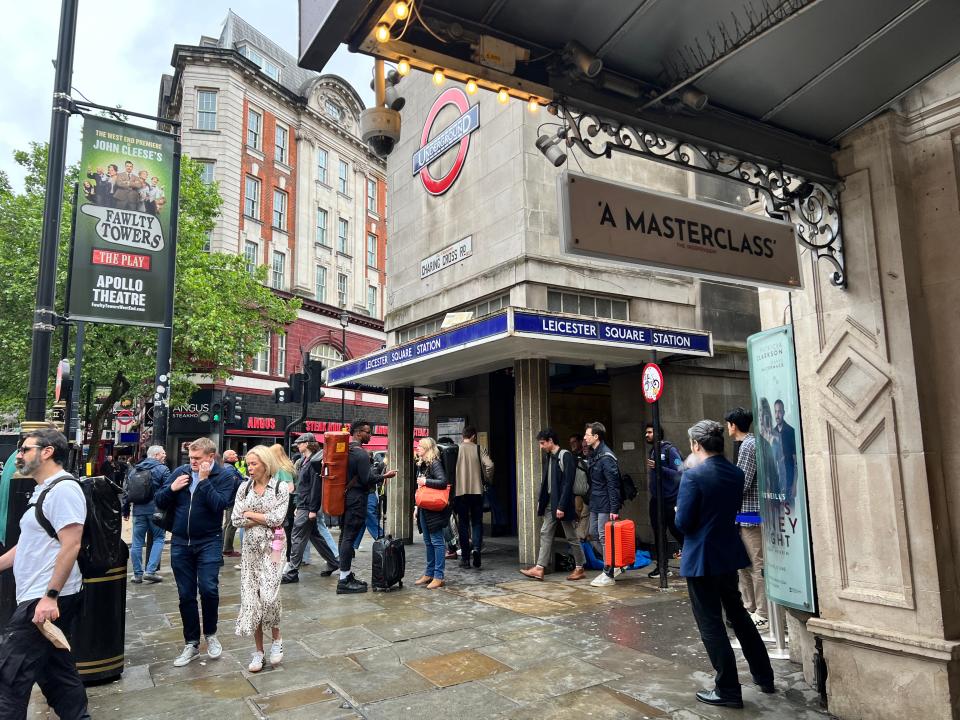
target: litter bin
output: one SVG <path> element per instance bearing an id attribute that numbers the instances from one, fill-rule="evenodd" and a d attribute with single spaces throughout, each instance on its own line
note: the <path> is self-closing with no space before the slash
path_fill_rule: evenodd
<path id="1" fill-rule="evenodd" d="M 0 552 L 4 552 L 9 548 L 17 544 L 20 532 L 20 519 L 29 507 L 29 500 L 36 487 L 36 482 L 31 478 L 12 478 L 9 482 L 9 499 L 6 517 L 1 519 L 5 524 L 5 543 L 0 546 Z M 4 627 L 12 615 L 16 607 L 15 583 L 12 569 L 0 574 L 0 628 Z"/>
<path id="2" fill-rule="evenodd" d="M 85 685 L 97 684 L 114 680 L 122 675 L 125 663 L 125 617 L 128 547 L 120 538 L 121 514 L 120 488 L 111 482 L 111 486 L 116 490 L 115 507 L 111 498 L 108 518 L 106 522 L 109 529 L 115 532 L 121 547 L 118 566 L 108 570 L 102 577 L 84 578 L 81 611 L 75 624 L 72 639 L 72 647 L 75 663 L 81 678 Z M 81 478 L 83 483 L 98 483 L 101 488 L 106 478 Z"/>

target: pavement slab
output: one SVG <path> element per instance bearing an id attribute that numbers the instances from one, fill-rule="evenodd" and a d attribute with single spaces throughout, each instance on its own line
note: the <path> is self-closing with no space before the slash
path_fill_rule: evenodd
<path id="1" fill-rule="evenodd" d="M 161 567 L 169 582 L 127 586 L 125 670 L 120 680 L 88 689 L 93 720 L 311 720 L 438 718 L 480 720 L 608 720 L 619 719 L 724 720 L 731 718 L 826 720 L 815 691 L 804 681 L 799 665 L 774 660 L 778 693 L 766 696 L 749 684 L 744 687 L 746 714 L 698 704 L 693 693 L 712 686 L 713 673 L 699 638 L 683 584 L 671 577 L 671 591 L 664 592 L 641 572 L 629 572 L 609 588 L 592 588 L 585 582 L 567 582 L 563 573 L 553 573 L 540 583 L 519 575 L 515 544 L 502 538 L 490 539 L 481 570 L 463 570 L 448 562 L 447 587 L 431 592 L 408 584 L 397 592 L 336 596 L 336 578 L 322 578 L 314 566 L 302 568 L 299 583 L 282 586 L 284 662 L 253 674 L 247 670 L 254 639 L 234 635 L 240 576 L 228 563 L 222 571 L 218 637 L 225 648 L 221 659 L 210 660 L 203 645 L 201 656 L 182 669 L 171 665 L 183 646 L 176 591 L 165 556 Z M 419 542 L 407 547 L 410 582 L 419 574 L 425 551 Z M 35 689 L 29 713 L 31 720 L 56 720 Z M 370 578 L 370 552 L 358 554 L 354 567 L 359 578 Z M 740 656 L 742 679 L 750 679 Z"/>

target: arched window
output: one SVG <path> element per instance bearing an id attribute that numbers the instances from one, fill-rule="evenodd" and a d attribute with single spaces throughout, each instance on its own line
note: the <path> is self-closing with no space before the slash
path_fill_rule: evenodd
<path id="1" fill-rule="evenodd" d="M 326 368 L 334 367 L 340 364 L 344 361 L 343 355 L 340 350 L 329 344 L 321 344 L 314 347 L 310 352 L 310 359 L 321 360 Z"/>

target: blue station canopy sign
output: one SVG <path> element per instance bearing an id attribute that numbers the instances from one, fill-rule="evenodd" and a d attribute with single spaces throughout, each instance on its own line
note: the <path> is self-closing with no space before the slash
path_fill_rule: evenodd
<path id="1" fill-rule="evenodd" d="M 456 365 L 468 374 L 472 364 L 480 372 L 499 360 L 502 367 L 510 364 L 514 358 L 545 357 L 571 362 L 594 363 L 597 348 L 612 349 L 604 359 L 619 365 L 641 364 L 649 359 L 648 351 L 701 356 L 713 356 L 712 334 L 694 330 L 665 328 L 635 323 L 512 308 L 405 344 L 379 351 L 327 370 L 327 385 L 338 385 L 359 382 L 369 385 L 381 384 L 386 387 L 408 380 L 412 385 L 427 375 L 436 376 L 439 357 L 448 356 L 445 362 Z M 395 372 L 407 365 L 422 369 L 431 365 L 431 373 L 421 373 L 413 369 L 402 373 Z"/>

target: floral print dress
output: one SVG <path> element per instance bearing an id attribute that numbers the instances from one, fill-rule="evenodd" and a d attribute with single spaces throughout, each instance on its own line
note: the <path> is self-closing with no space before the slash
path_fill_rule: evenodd
<path id="1" fill-rule="evenodd" d="M 279 625 L 282 608 L 279 591 L 284 563 L 283 550 L 280 563 L 272 561 L 273 528 L 282 526 L 286 515 L 289 496 L 288 485 L 272 477 L 261 495 L 254 491 L 252 479 L 243 483 L 238 491 L 231 519 L 234 527 L 244 527 L 243 513 L 249 511 L 264 514 L 269 527 L 257 524 L 245 529 L 241 551 L 241 604 L 236 626 L 236 635 L 251 635 L 259 625 L 267 633 Z"/>

